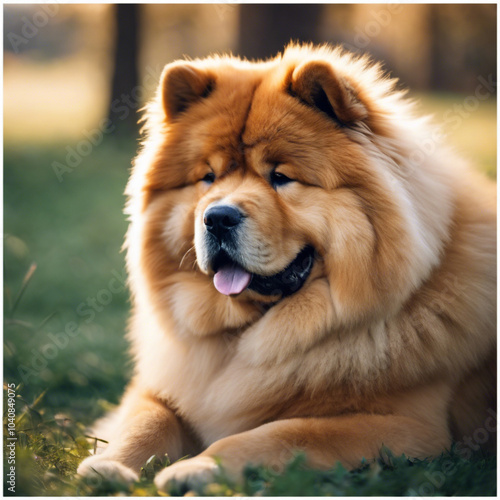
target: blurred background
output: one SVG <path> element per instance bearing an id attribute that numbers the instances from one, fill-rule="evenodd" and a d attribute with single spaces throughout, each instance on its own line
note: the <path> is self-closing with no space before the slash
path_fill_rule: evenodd
<path id="1" fill-rule="evenodd" d="M 163 65 L 179 57 L 202 57 L 215 52 L 236 54 L 252 59 L 275 55 L 291 40 L 341 44 L 351 51 L 371 54 L 419 100 L 423 113 L 433 113 L 437 122 L 443 122 L 451 143 L 489 176 L 496 177 L 496 5 L 430 5 L 226 4 L 128 5 L 4 5 L 4 365 L 6 380 L 17 384 L 27 409 L 46 442 L 53 422 L 88 423 L 118 400 L 130 371 L 124 336 L 129 305 L 124 283 L 124 260 L 120 250 L 126 229 L 123 192 L 138 143 L 137 112 L 154 93 Z M 25 439 L 34 439 L 26 430 Z"/>
<path id="2" fill-rule="evenodd" d="M 195 5 L 8 5 L 4 6 L 4 37 L 5 139 L 9 141 L 68 141 L 81 139 L 83 130 L 95 128 L 103 117 L 117 115 L 119 125 L 135 123 L 137 108 L 152 95 L 162 66 L 182 56 L 203 57 L 214 52 L 235 54 L 252 59 L 276 55 L 290 39 L 320 43 L 342 44 L 349 50 L 372 55 L 374 59 L 383 61 L 386 69 L 414 91 L 474 94 L 481 78 L 496 77 L 496 5 L 375 5 L 281 4 L 255 5 L 213 4 Z"/>

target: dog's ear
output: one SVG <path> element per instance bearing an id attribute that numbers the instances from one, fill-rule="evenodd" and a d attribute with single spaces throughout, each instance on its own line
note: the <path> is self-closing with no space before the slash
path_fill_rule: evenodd
<path id="1" fill-rule="evenodd" d="M 336 74 L 328 63 L 321 61 L 310 61 L 297 66 L 292 73 L 289 84 L 289 92 L 307 104 L 325 113 L 341 125 L 349 125 L 366 117 L 368 113 L 366 108 L 358 98 L 355 91 L 346 79 Z"/>
<path id="2" fill-rule="evenodd" d="M 207 97 L 213 89 L 215 80 L 209 72 L 203 69 L 198 68 L 191 64 L 182 62 L 178 62 L 167 65 L 163 71 L 161 79 L 162 103 L 168 120 L 174 119 L 194 103 L 199 100 Z"/>

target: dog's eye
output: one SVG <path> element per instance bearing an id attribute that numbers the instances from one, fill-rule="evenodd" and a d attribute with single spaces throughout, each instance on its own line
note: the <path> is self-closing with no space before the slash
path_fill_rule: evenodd
<path id="1" fill-rule="evenodd" d="M 289 183 L 294 182 L 294 180 L 281 173 L 274 171 L 273 171 L 270 176 L 270 180 L 272 187 L 276 189 L 277 187 L 285 185 Z"/>
<path id="2" fill-rule="evenodd" d="M 200 180 L 208 184 L 212 184 L 215 180 L 215 175 L 213 172 L 209 172 Z"/>

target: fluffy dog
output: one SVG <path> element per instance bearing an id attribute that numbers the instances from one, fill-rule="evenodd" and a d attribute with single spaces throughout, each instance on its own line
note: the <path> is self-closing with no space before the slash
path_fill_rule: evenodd
<path id="1" fill-rule="evenodd" d="M 221 467 L 237 479 L 247 463 L 283 468 L 296 449 L 305 452 L 310 467 L 331 468 L 338 460 L 350 468 L 377 457 L 383 444 L 397 454 L 419 457 L 435 456 L 480 428 L 491 428 L 495 412 L 496 346 L 496 240 L 495 187 L 467 168 L 462 160 L 440 143 L 440 132 L 424 119 L 415 118 L 412 106 L 376 65 L 333 48 L 291 45 L 275 59 L 252 63 L 228 56 L 167 64 L 156 97 L 147 110 L 145 139 L 127 188 L 130 225 L 126 240 L 128 269 L 133 302 L 130 335 L 136 371 L 119 408 L 94 431 L 110 442 L 101 454 L 87 458 L 78 469 L 81 474 L 99 473 L 133 480 L 149 456 L 168 454 L 172 462 L 188 454 L 193 457 L 164 468 L 155 479 L 161 490 L 172 480 L 191 482 L 207 480 Z M 495 448 L 493 435 L 481 433 L 481 444 Z"/>

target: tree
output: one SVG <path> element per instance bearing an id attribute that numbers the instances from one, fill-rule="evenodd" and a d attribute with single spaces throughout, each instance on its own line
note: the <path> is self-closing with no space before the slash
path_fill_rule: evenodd
<path id="1" fill-rule="evenodd" d="M 239 14 L 240 21 L 239 32 L 239 54 L 250 59 L 265 58 L 272 56 L 281 51 L 291 40 L 305 42 L 319 42 L 318 31 L 322 10 L 322 4 L 241 4 Z"/>
<path id="2" fill-rule="evenodd" d="M 108 116 L 119 132 L 132 132 L 136 130 L 137 120 L 137 110 L 140 106 L 139 79 L 138 63 L 139 41 L 140 6 L 136 4 L 113 4 L 116 27 L 116 38 L 114 54 L 114 69 L 112 77 Z"/>

